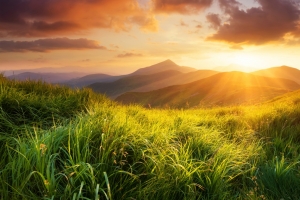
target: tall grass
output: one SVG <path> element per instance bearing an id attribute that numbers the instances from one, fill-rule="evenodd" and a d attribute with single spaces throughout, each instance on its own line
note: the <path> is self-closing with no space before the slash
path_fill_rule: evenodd
<path id="1" fill-rule="evenodd" d="M 300 108 L 297 99 L 298 93 L 276 101 L 257 106 L 231 107 L 223 107 L 207 109 L 183 110 L 165 110 L 147 109 L 137 106 L 121 106 L 110 101 L 101 95 L 97 95 L 87 90 L 72 90 L 39 82 L 22 82 L 10 81 L 1 78 L 1 96 L 0 175 L 0 199 L 190 199 L 296 199 L 300 197 L 299 156 L 299 134 Z"/>

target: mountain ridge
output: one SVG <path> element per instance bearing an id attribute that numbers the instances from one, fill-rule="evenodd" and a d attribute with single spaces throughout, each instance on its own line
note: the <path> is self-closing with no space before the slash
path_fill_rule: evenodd
<path id="1" fill-rule="evenodd" d="M 166 78 L 169 77 L 175 76 L 182 73 L 178 71 L 174 70 L 166 70 L 168 71 L 164 71 L 153 74 L 145 75 L 136 75 L 126 76 L 117 80 L 113 82 L 109 82 L 95 83 L 92 84 L 87 86 L 96 92 L 103 93 L 107 95 L 112 98 L 113 98 L 125 92 L 136 89 L 140 87 Z"/>
<path id="2" fill-rule="evenodd" d="M 253 72 L 252 73 L 252 74 L 257 75 L 266 76 L 264 77 L 269 77 L 284 78 L 292 80 L 300 84 L 300 70 L 296 68 L 291 67 L 283 65 L 283 66 L 274 67 L 260 70 Z"/>
<path id="3" fill-rule="evenodd" d="M 166 60 L 153 65 L 146 67 L 141 68 L 137 70 L 130 74 L 131 75 L 140 75 L 157 73 L 163 71 L 170 70 L 174 70 L 185 73 L 193 71 L 197 70 L 196 69 L 189 67 L 183 67 L 176 64 L 176 63 L 169 59 Z"/>
<path id="4" fill-rule="evenodd" d="M 154 107 L 160 107 L 168 105 L 172 107 L 185 107 L 186 104 L 193 107 L 202 104 L 228 105 L 235 104 L 240 104 L 250 102 L 259 102 L 270 99 L 274 97 L 293 90 L 300 89 L 300 85 L 293 81 L 286 79 L 272 78 L 254 75 L 248 73 L 238 72 L 224 72 L 187 84 L 172 86 L 149 92 L 129 92 L 117 97 L 115 100 L 124 104 L 138 103 L 144 106 L 152 105 Z M 239 94 L 242 98 L 237 101 Z"/>
<path id="5" fill-rule="evenodd" d="M 81 76 L 81 73 L 77 72 L 63 73 L 44 73 L 26 72 L 22 72 L 22 73 L 15 75 L 7 76 L 8 79 L 13 79 L 21 81 L 27 80 L 44 81 L 50 83 L 62 83 L 66 81 L 66 80 L 70 80 L 75 78 Z"/>

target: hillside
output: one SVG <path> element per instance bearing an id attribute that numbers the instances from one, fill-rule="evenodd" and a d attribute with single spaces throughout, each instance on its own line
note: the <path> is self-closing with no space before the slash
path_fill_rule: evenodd
<path id="1" fill-rule="evenodd" d="M 70 80 L 64 83 L 65 84 L 72 87 L 76 88 L 77 87 L 79 88 L 90 85 L 91 84 L 99 82 L 112 82 L 119 79 L 124 76 L 113 76 L 105 74 L 91 74 L 82 77 Z"/>
<path id="2" fill-rule="evenodd" d="M 44 81 L 50 83 L 61 83 L 78 77 L 82 76 L 82 73 L 77 72 L 63 73 L 40 73 L 28 72 L 25 72 L 15 75 L 8 76 L 7 78 L 21 81 L 28 80 L 35 80 Z"/>
<path id="3" fill-rule="evenodd" d="M 159 81 L 182 74 L 183 73 L 173 70 L 169 70 L 157 73 L 148 75 L 135 75 L 125 76 L 125 77 L 110 83 L 95 83 L 88 86 L 90 88 L 94 91 L 96 92 L 105 94 L 110 97 L 113 98 L 121 94 L 147 85 L 152 84 Z"/>
<path id="4" fill-rule="evenodd" d="M 107 84 L 105 83 L 116 81 L 123 78 L 129 77 L 134 76 L 134 77 L 128 79 L 129 83 L 125 83 L 130 85 L 133 80 L 136 76 L 143 75 L 152 75 L 157 74 L 161 72 L 168 71 L 176 71 L 185 73 L 197 70 L 192 68 L 187 67 L 183 67 L 179 66 L 169 59 L 165 61 L 161 62 L 147 67 L 141 68 L 132 73 L 128 74 L 115 76 L 111 76 L 106 74 L 92 74 L 81 77 L 65 82 L 64 84 L 70 86 L 74 88 L 79 88 L 87 86 L 94 89 L 94 91 L 101 92 L 105 93 L 110 96 L 114 96 L 119 95 L 124 92 L 130 91 L 131 87 L 121 85 L 122 89 L 117 90 L 119 91 L 114 92 L 102 87 L 114 88 L 118 86 L 116 85 L 119 83 L 124 83 L 124 81 L 117 82 L 117 83 Z M 154 79 L 153 83 L 155 84 L 158 81 Z M 168 84 L 164 84 L 161 86 L 168 86 Z M 166 79 L 170 78 L 167 74 Z M 137 88 L 137 85 L 132 88 Z M 147 85 L 151 83 L 148 81 Z M 127 87 L 129 89 L 123 89 Z M 144 86 L 145 84 L 140 85 Z M 163 80 L 162 78 L 159 79 Z"/>
<path id="5" fill-rule="evenodd" d="M 166 78 L 159 81 L 154 82 L 138 88 L 133 90 L 133 91 L 138 92 L 144 92 L 148 91 L 155 90 L 166 87 L 174 85 L 179 85 L 188 83 L 200 80 L 201 79 L 206 78 L 208 77 L 216 74 L 219 73 L 219 72 L 211 70 L 196 70 L 198 71 L 194 71 L 186 73 L 182 73 L 175 76 L 170 77 L 166 77 Z"/>
<path id="6" fill-rule="evenodd" d="M 0 145 L 0 199 L 114 199 L 151 199 L 155 200 L 184 199 L 192 200 L 205 199 L 251 200 L 256 199 L 298 199 L 300 195 L 300 188 L 295 186 L 300 185 L 299 159 L 300 145 L 300 109 L 299 102 L 300 90 L 286 94 L 270 101 L 256 106 L 217 107 L 201 109 L 183 109 L 179 110 L 165 109 L 147 109 L 137 106 L 123 106 L 87 89 L 77 90 L 39 82 L 27 81 L 23 82 L 13 81 L 0 77 Z M 256 77 L 257 82 L 263 82 Z M 286 87 L 293 87 L 287 83 Z"/>
<path id="7" fill-rule="evenodd" d="M 257 76 L 240 72 L 226 72 L 224 73 L 220 73 L 188 84 L 172 86 L 161 89 L 148 92 L 128 92 L 116 98 L 116 101 L 121 102 L 125 104 L 136 103 L 140 104 L 144 106 L 161 107 L 167 106 L 174 107 L 191 107 L 203 105 L 234 105 L 248 103 L 258 103 L 270 99 L 287 92 L 299 89 L 300 85 L 290 80 Z"/>
<path id="8" fill-rule="evenodd" d="M 278 78 L 283 78 L 292 80 L 300 84 L 300 70 L 298 69 L 286 66 L 283 66 L 279 67 L 275 67 L 261 70 L 253 72 L 252 74 L 257 75 L 269 77 Z"/>

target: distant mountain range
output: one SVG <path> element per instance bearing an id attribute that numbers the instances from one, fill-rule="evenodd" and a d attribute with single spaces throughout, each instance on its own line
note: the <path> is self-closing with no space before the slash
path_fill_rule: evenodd
<path id="1" fill-rule="evenodd" d="M 286 66 L 282 66 L 278 67 L 275 67 L 267 69 L 260 70 L 252 73 L 252 74 L 257 75 L 269 77 L 279 78 L 283 78 L 292 80 L 300 84 L 300 70 L 298 70 L 298 69 Z"/>
<path id="2" fill-rule="evenodd" d="M 123 93 L 137 89 L 141 87 L 149 85 L 153 83 L 168 79 L 172 77 L 177 76 L 183 73 L 173 70 L 169 70 L 167 71 L 159 72 L 154 74 L 146 75 L 133 75 L 124 77 L 117 80 L 116 81 L 107 83 L 108 82 L 96 83 L 87 86 L 97 92 L 106 94 L 108 96 L 113 98 Z"/>
<path id="3" fill-rule="evenodd" d="M 198 80 L 220 72 L 209 70 L 196 70 L 192 68 L 185 67 L 181 67 L 169 60 L 165 61 L 149 67 L 140 69 L 133 73 L 122 77 L 115 81 L 111 82 L 106 82 L 96 83 L 86 86 L 92 89 L 96 92 L 103 93 L 112 98 L 114 98 L 123 93 L 130 91 L 143 91 L 141 92 L 149 91 L 172 85 L 183 84 Z M 158 71 L 155 73 L 153 72 Z"/>
<path id="4" fill-rule="evenodd" d="M 56 74 L 56 73 L 60 74 L 64 73 L 62 74 L 77 73 L 81 75 L 78 77 L 83 76 L 90 74 L 85 72 L 79 71 L 70 71 L 70 68 L 72 67 L 61 67 L 57 68 L 51 67 L 46 67 L 44 68 L 39 68 L 27 69 L 9 70 L 4 70 L 0 69 L 0 72 L 4 74 L 6 77 L 14 75 L 17 75 L 23 73 L 29 72 L 42 74 L 47 73 Z M 75 76 L 74 78 L 76 78 Z"/>
<path id="5" fill-rule="evenodd" d="M 101 73 L 97 74 L 83 74 L 79 72 L 65 73 L 42 73 L 41 69 L 37 69 L 33 72 L 24 72 L 21 70 L 15 75 L 8 76 L 9 79 L 26 80 L 26 79 L 37 80 L 42 80 L 51 83 L 57 83 L 75 88 L 88 87 L 96 92 L 103 93 L 115 100 L 124 104 L 134 103 L 154 107 L 165 107 L 167 106 L 180 108 L 206 105 L 230 105 L 256 103 L 271 99 L 279 95 L 295 90 L 300 89 L 300 70 L 286 66 L 276 67 L 256 71 L 249 73 L 235 71 L 229 72 L 223 72 L 211 70 L 197 70 L 193 68 L 180 66 L 169 59 L 164 61 L 147 67 L 141 68 L 132 73 L 128 74 L 115 76 Z M 52 68 L 47 69 L 52 71 Z"/>
<path id="6" fill-rule="evenodd" d="M 295 90 L 300 89 L 300 85 L 291 80 L 285 79 L 264 77 L 241 72 L 224 72 L 226 73 L 221 73 L 187 84 L 172 86 L 148 92 L 128 92 L 116 98 L 116 101 L 123 103 L 123 104 L 136 103 L 146 106 L 157 107 L 191 107 L 205 105 L 232 105 L 250 103 L 256 103 L 268 100 L 284 93 Z"/>
<path id="7" fill-rule="evenodd" d="M 74 88 L 79 88 L 87 86 L 91 84 L 97 83 L 98 82 L 102 83 L 111 82 L 119 79 L 124 76 L 113 76 L 105 74 L 90 74 L 92 75 L 88 75 L 78 78 L 77 78 L 64 82 L 64 84 L 70 86 Z"/>
<path id="8" fill-rule="evenodd" d="M 128 86 L 128 84 L 131 85 L 134 78 L 139 79 L 141 75 L 151 75 L 158 74 L 165 71 L 177 71 L 183 73 L 191 72 L 197 70 L 189 67 L 182 67 L 170 60 L 167 60 L 150 66 L 149 67 L 141 68 L 130 74 L 118 76 L 111 76 L 102 74 L 98 74 L 90 75 L 76 79 L 66 82 L 66 84 L 75 87 L 80 87 L 87 86 L 91 88 L 95 91 L 105 93 L 109 96 L 113 96 L 118 95 L 121 91 L 125 91 L 127 90 L 123 88 L 127 88 L 133 89 L 138 88 L 138 83 L 136 83 L 134 87 Z M 126 78 L 122 82 L 121 80 L 116 83 L 106 84 L 108 82 L 112 82 L 122 78 Z M 118 89 L 118 91 L 113 91 L 119 84 L 123 84 L 119 86 L 124 89 Z M 153 78 L 153 81 L 159 81 L 155 79 L 157 78 Z M 123 85 L 125 81 L 129 82 Z M 133 78 L 126 79 L 131 76 Z M 151 82 L 145 81 L 149 84 Z M 143 87 L 145 84 L 141 83 Z M 168 76 L 164 77 L 168 79 Z M 164 78 L 159 78 L 162 79 Z"/>
<path id="9" fill-rule="evenodd" d="M 24 72 L 16 75 L 7 76 L 8 79 L 13 79 L 22 81 L 27 80 L 44 81 L 50 83 L 62 83 L 66 81 L 67 80 L 69 80 L 82 76 L 82 73 L 77 72 L 67 73 L 40 73 L 28 72 Z"/>

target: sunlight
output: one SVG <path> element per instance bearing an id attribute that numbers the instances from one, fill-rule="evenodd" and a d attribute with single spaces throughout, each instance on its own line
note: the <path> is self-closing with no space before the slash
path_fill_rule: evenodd
<path id="1" fill-rule="evenodd" d="M 256 56 L 249 54 L 241 53 L 236 53 L 232 59 L 232 61 L 234 64 L 241 65 L 241 67 L 243 67 L 242 71 L 250 71 L 254 68 L 258 68 L 256 67 L 261 64 L 261 59 Z"/>

